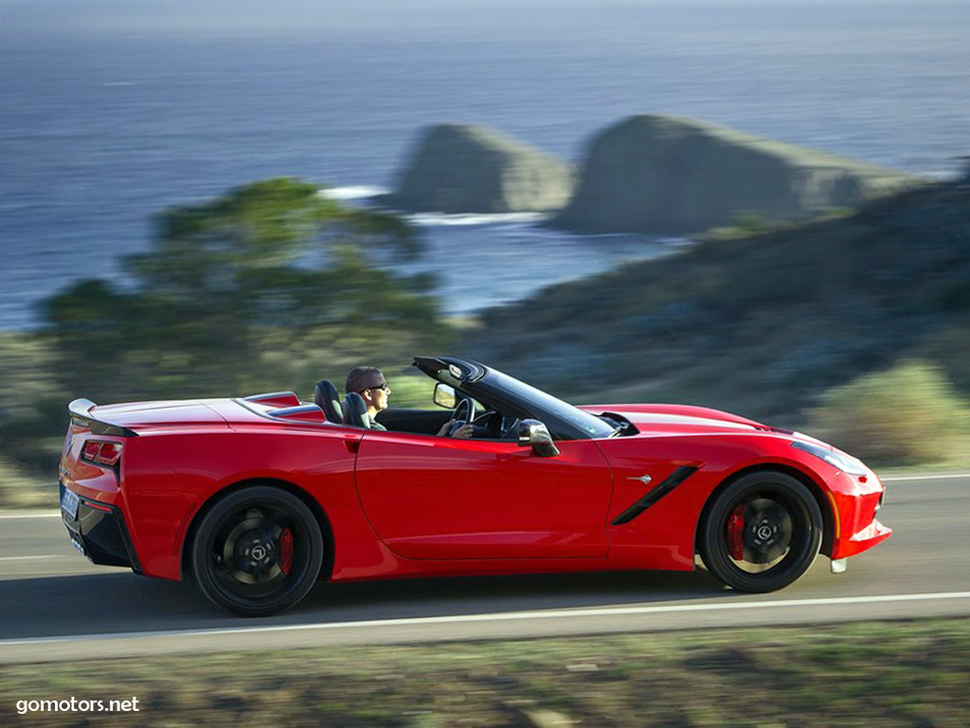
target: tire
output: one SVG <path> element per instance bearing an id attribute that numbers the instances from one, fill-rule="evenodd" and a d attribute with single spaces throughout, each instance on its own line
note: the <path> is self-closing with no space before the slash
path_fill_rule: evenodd
<path id="1" fill-rule="evenodd" d="M 286 610 L 301 601 L 315 584 L 323 563 L 324 543 L 319 524 L 310 509 L 295 495 L 272 486 L 250 486 L 229 494 L 214 504 L 201 521 L 191 544 L 190 556 L 193 573 L 202 593 L 216 605 L 231 612 L 248 617 L 265 616 Z"/>
<path id="2" fill-rule="evenodd" d="M 741 477 L 718 494 L 703 522 L 699 550 L 705 566 L 720 581 L 738 591 L 757 593 L 776 591 L 794 582 L 812 566 L 819 552 L 823 528 L 822 514 L 816 500 L 806 486 L 794 477 L 779 472 L 763 471 Z"/>

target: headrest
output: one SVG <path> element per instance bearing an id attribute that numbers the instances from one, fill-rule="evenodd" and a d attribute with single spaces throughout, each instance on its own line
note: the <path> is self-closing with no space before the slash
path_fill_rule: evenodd
<path id="1" fill-rule="evenodd" d="M 321 408 L 325 414 L 328 421 L 339 424 L 344 424 L 344 419 L 338 391 L 334 384 L 328 380 L 319 380 L 315 386 L 314 397 L 315 404 Z"/>
<path id="2" fill-rule="evenodd" d="M 357 427 L 371 429 L 371 421 L 370 417 L 367 413 L 368 408 L 366 403 L 362 396 L 356 392 L 349 392 L 345 400 L 343 409 L 344 415 L 344 424 Z"/>

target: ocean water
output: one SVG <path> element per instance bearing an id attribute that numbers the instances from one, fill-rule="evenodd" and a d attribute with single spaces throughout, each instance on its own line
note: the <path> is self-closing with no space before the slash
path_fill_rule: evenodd
<path id="1" fill-rule="evenodd" d="M 304 8 L 306 18 L 204 14 L 207 3 L 16 0 L 3 4 L 0 37 L 0 330 L 36 326 L 38 301 L 81 277 L 118 277 L 118 257 L 150 245 L 153 213 L 171 205 L 197 201 L 257 179 L 284 174 L 313 180 L 352 201 L 393 185 L 422 126 L 447 121 L 489 124 L 555 154 L 580 162 L 592 135 L 630 114 L 658 112 L 693 116 L 761 135 L 920 174 L 942 177 L 957 172 L 957 157 L 970 153 L 970 4 L 893 6 L 846 5 L 791 7 L 576 7 L 434 8 L 411 12 L 390 4 L 374 17 L 329 15 Z M 416 217 L 429 243 L 423 268 L 439 272 L 446 310 L 464 312 L 527 295 L 543 285 L 605 269 L 620 260 L 662 254 L 679 243 L 634 236 L 573 236 L 542 229 L 534 217 L 495 218 Z"/>

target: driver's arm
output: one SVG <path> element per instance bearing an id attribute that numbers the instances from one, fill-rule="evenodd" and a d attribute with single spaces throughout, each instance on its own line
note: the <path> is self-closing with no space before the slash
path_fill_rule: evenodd
<path id="1" fill-rule="evenodd" d="M 473 424 L 468 423 L 468 424 L 463 425 L 450 435 L 452 438 L 469 439 L 473 437 L 475 428 Z M 451 419 L 444 423 L 437 434 L 439 436 L 449 436 L 448 433 L 449 429 L 454 425 L 455 419 Z"/>

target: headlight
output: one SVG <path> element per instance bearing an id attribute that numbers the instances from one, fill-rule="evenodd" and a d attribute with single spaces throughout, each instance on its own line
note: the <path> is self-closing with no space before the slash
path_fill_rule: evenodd
<path id="1" fill-rule="evenodd" d="M 811 454 L 825 461 L 834 467 L 848 474 L 858 476 L 868 475 L 868 468 L 859 460 L 841 452 L 808 442 L 794 441 L 791 446 Z"/>

